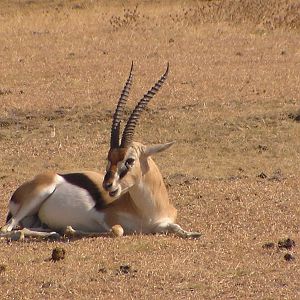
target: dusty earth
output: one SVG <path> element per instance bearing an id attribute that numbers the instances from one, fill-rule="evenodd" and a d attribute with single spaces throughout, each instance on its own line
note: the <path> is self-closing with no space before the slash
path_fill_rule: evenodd
<path id="1" fill-rule="evenodd" d="M 111 116 L 133 59 L 135 66 L 135 80 L 127 112 L 143 94 L 160 76 L 170 61 L 170 74 L 166 85 L 149 106 L 138 127 L 136 139 L 145 143 L 153 143 L 177 140 L 176 146 L 156 158 L 169 189 L 170 196 L 178 209 L 178 221 L 185 229 L 202 231 L 203 237 L 198 240 L 185 240 L 171 236 L 129 236 L 117 238 L 94 238 L 65 242 L 35 241 L 16 242 L 0 240 L 0 299 L 300 299 L 299 235 L 300 217 L 299 193 L 300 157 L 300 113 L 299 109 L 300 81 L 300 5 L 298 1 L 185 1 L 143 1 L 136 7 L 136 2 L 100 1 L 0 1 L 0 101 L 1 105 L 0 120 L 0 224 L 4 225 L 9 197 L 17 186 L 37 173 L 46 170 L 73 171 L 82 169 L 103 171 L 109 139 Z M 51 258 L 53 249 L 64 250 L 64 258 L 56 261 Z"/>

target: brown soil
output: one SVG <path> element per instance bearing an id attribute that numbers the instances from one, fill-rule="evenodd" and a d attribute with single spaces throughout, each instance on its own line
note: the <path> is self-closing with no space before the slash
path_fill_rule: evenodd
<path id="1" fill-rule="evenodd" d="M 154 143 L 177 140 L 176 146 L 156 158 L 179 213 L 178 221 L 185 229 L 202 231 L 203 237 L 198 240 L 185 240 L 169 236 L 128 236 L 117 238 L 91 238 L 69 242 L 0 242 L 0 299 L 300 299 L 299 236 L 300 212 L 299 200 L 300 148 L 299 98 L 300 92 L 300 6 L 298 1 L 268 1 L 250 0 L 232 1 L 143 1 L 137 7 L 134 1 L 39 1 L 0 1 L 0 55 L 1 59 L 0 98 L 2 109 L 0 116 L 0 198 L 0 225 L 4 224 L 9 197 L 20 183 L 45 170 L 67 171 L 85 169 L 103 171 L 109 138 L 111 116 L 133 59 L 135 63 L 135 79 L 128 111 L 163 72 L 169 60 L 170 74 L 166 85 L 150 105 L 137 129 L 136 139 L 145 143 Z M 65 249 L 65 258 L 55 262 L 51 260 L 52 250 L 58 247 Z M 290 238 L 294 243 L 292 248 L 277 247 L 278 242 Z"/>

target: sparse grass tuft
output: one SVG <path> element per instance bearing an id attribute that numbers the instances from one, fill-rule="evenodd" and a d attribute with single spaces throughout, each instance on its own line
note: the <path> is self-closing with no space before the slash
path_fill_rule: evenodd
<path id="1" fill-rule="evenodd" d="M 139 23 L 139 22 L 142 18 L 142 17 L 138 9 L 138 4 L 133 8 L 124 8 L 123 10 L 123 14 L 120 16 L 113 15 L 111 16 L 109 21 L 114 30 L 116 31 L 120 29 L 125 29 L 129 27 L 136 27 Z"/>
<path id="2" fill-rule="evenodd" d="M 270 1 L 258 0 L 245 0 L 241 2 L 233 0 L 215 0 L 207 1 L 201 1 L 194 3 L 192 2 L 181 9 L 181 10 L 174 14 L 169 15 L 171 20 L 175 23 L 181 23 L 189 25 L 197 25 L 206 23 L 223 22 L 234 24 L 248 23 L 257 26 L 261 26 L 269 30 L 271 29 L 284 28 L 300 30 L 300 17 L 299 13 L 300 9 L 300 3 L 295 0 L 290 0 L 280 1 L 274 0 Z M 261 32 L 266 33 L 262 28 L 257 28 L 257 33 Z"/>

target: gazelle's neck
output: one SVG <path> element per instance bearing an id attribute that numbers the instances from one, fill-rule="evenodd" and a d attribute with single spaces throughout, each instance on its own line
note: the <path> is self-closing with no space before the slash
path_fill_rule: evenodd
<path id="1" fill-rule="evenodd" d="M 168 193 L 166 188 L 161 174 L 158 168 L 152 159 L 149 157 L 141 162 L 141 167 L 142 175 L 140 179 L 129 191 L 131 197 L 136 207 L 141 215 L 151 223 L 154 223 L 158 220 L 164 218 L 168 218 L 173 221 L 176 217 L 176 210 L 170 202 L 169 200 Z"/>

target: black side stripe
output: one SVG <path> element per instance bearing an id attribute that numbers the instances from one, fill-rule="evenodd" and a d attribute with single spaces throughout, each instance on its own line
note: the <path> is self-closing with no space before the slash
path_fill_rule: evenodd
<path id="1" fill-rule="evenodd" d="M 6 223 L 8 223 L 8 222 L 12 217 L 12 216 L 11 212 L 8 212 L 6 219 Z"/>
<path id="2" fill-rule="evenodd" d="M 121 170 L 120 174 L 119 175 L 120 180 L 121 179 L 126 176 L 129 170 L 129 168 L 123 167 Z"/>
<path id="3" fill-rule="evenodd" d="M 95 208 L 101 210 L 99 209 L 104 209 L 107 205 L 104 200 L 102 196 L 101 192 L 98 187 L 89 177 L 82 173 L 70 173 L 68 174 L 58 174 L 61 176 L 69 183 L 77 186 L 84 189 L 88 192 L 95 202 Z"/>

